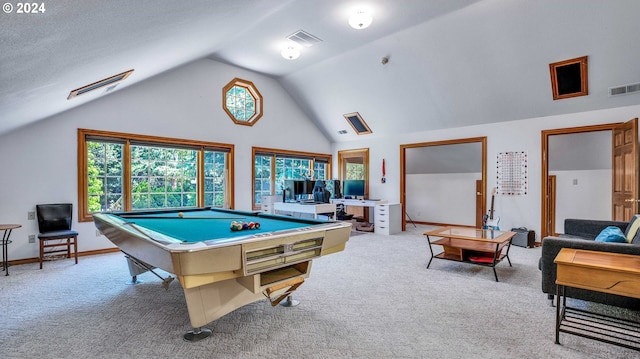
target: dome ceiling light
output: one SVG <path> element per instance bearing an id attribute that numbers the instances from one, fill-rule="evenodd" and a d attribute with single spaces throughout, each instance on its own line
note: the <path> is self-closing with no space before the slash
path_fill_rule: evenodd
<path id="1" fill-rule="evenodd" d="M 287 45 L 281 52 L 282 57 L 289 60 L 293 60 L 297 59 L 300 55 L 300 52 L 295 46 L 291 45 Z"/>
<path id="2" fill-rule="evenodd" d="M 349 18 L 349 24 L 352 28 L 357 29 L 365 29 L 371 25 L 373 19 L 371 15 L 366 11 L 362 9 L 358 9 L 354 15 Z"/>

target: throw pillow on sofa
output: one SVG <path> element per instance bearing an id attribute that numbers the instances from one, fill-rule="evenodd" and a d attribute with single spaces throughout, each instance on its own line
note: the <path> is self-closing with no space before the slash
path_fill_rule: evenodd
<path id="1" fill-rule="evenodd" d="M 609 242 L 628 243 L 625 235 L 619 227 L 613 226 L 609 226 L 600 232 L 600 234 L 596 237 L 595 241 L 604 242 Z"/>
<path id="2" fill-rule="evenodd" d="M 634 216 L 629 223 L 625 232 L 625 235 L 628 243 L 632 243 L 633 239 L 637 236 L 638 232 L 638 230 L 640 227 L 640 215 L 634 215 Z"/>

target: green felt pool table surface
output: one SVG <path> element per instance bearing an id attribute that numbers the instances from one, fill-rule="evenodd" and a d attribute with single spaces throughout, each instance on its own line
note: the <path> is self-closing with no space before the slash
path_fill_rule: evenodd
<path id="1" fill-rule="evenodd" d="M 269 215 L 255 212 L 250 212 L 210 208 L 206 209 L 144 212 L 137 213 L 133 212 L 117 214 L 123 219 L 138 226 L 149 229 L 186 243 L 192 243 L 204 241 L 227 239 L 237 237 L 295 229 L 323 224 L 325 221 Z M 243 222 L 257 222 L 261 225 L 259 229 L 249 229 L 238 231 L 232 231 L 230 227 L 232 221 Z"/>

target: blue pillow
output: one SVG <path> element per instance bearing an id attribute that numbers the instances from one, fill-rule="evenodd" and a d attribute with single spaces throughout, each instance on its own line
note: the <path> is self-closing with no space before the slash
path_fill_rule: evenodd
<path id="1" fill-rule="evenodd" d="M 616 226 L 608 226 L 596 237 L 595 241 L 604 242 L 609 242 L 628 243 L 626 237 L 620 228 Z"/>

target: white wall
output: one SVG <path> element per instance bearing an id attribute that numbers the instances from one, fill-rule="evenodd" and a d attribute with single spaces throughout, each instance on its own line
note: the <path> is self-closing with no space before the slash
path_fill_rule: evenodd
<path id="1" fill-rule="evenodd" d="M 561 171 L 555 171 L 548 173 L 551 175 L 556 175 L 556 231 L 559 233 L 564 233 L 564 220 L 567 218 L 575 218 L 609 220 L 612 218 L 612 208 L 611 204 L 612 196 L 612 177 L 610 168 L 605 170 Z"/>
<path id="2" fill-rule="evenodd" d="M 412 194 L 406 198 L 406 212 L 413 221 L 420 222 L 445 223 L 475 226 L 475 203 L 476 181 L 481 179 L 481 173 L 454 173 L 452 174 L 414 174 L 406 176 L 406 186 L 407 192 Z"/>
<path id="3" fill-rule="evenodd" d="M 7 134 L 0 138 L 0 168 L 4 169 L 0 181 L 0 222 L 5 223 L 18 223 L 24 227 L 14 231 L 11 237 L 13 242 L 9 247 L 9 259 L 13 260 L 38 257 L 38 244 L 28 244 L 28 235 L 38 233 L 36 220 L 27 220 L 27 211 L 33 211 L 37 203 L 72 202 L 77 211 L 77 128 L 83 128 L 235 144 L 235 209 L 251 210 L 251 188 L 252 176 L 251 147 L 256 146 L 331 154 L 331 144 L 276 81 L 270 78 L 211 60 L 201 60 L 130 87 L 125 88 L 77 108 Z M 264 97 L 264 116 L 252 127 L 234 124 L 222 109 L 222 88 L 236 76 L 253 82 Z M 73 226 L 79 233 L 79 252 L 114 247 L 104 236 L 96 237 L 93 222 L 78 223 L 76 210 Z"/>
<path id="4" fill-rule="evenodd" d="M 605 110 L 517 120 L 497 123 L 406 134 L 371 140 L 361 139 L 356 141 L 333 143 L 334 157 L 340 149 L 370 148 L 370 196 L 396 202 L 400 202 L 400 145 L 407 144 L 482 136 L 487 136 L 487 158 L 489 164 L 487 170 L 487 189 L 496 188 L 496 176 L 494 162 L 499 152 L 514 151 L 528 151 L 528 194 L 521 196 L 497 196 L 495 208 L 501 217 L 500 228 L 508 228 L 524 226 L 535 230 L 539 236 L 541 223 L 541 131 L 546 130 L 606 123 L 625 122 L 640 115 L 640 105 Z M 386 183 L 374 180 L 380 177 L 380 165 L 382 158 L 385 158 L 387 172 Z M 457 208 L 458 204 L 451 202 L 450 206 Z M 407 196 L 413 195 L 407 192 Z"/>

